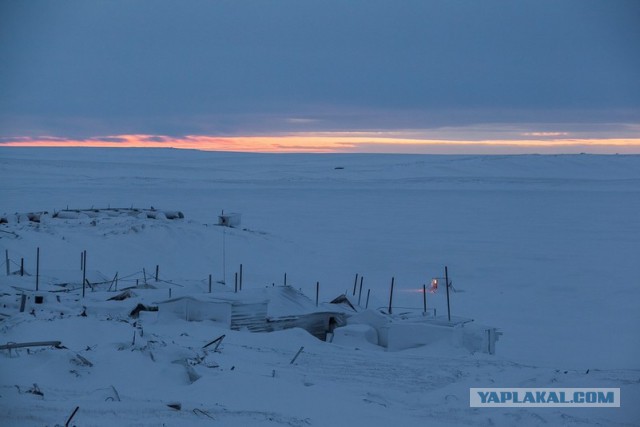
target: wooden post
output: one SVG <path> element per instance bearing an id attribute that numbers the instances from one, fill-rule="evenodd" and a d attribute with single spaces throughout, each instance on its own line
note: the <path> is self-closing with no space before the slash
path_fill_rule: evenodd
<path id="1" fill-rule="evenodd" d="M 155 281 L 158 282 L 159 280 L 159 265 L 156 265 L 155 276 Z"/>
<path id="2" fill-rule="evenodd" d="M 212 276 L 213 275 L 209 274 L 208 281 L 208 290 L 210 294 L 212 291 Z"/>
<path id="3" fill-rule="evenodd" d="M 9 276 L 10 274 L 10 263 L 8 249 L 6 249 L 5 252 L 5 257 L 6 271 L 6 275 Z"/>
<path id="4" fill-rule="evenodd" d="M 368 308 L 369 300 L 371 289 L 368 289 L 367 294 L 365 309 L 367 309 Z"/>
<path id="5" fill-rule="evenodd" d="M 235 276 L 235 281 L 234 279 L 235 287 L 235 291 L 237 294 L 238 290 L 238 274 L 236 271 Z"/>
<path id="6" fill-rule="evenodd" d="M 450 323 L 451 319 L 450 306 L 449 292 L 449 288 L 448 269 L 446 265 L 445 267 L 445 280 L 446 288 L 447 306 L 448 320 Z"/>
<path id="7" fill-rule="evenodd" d="M 363 284 L 363 277 L 361 277 L 360 282 L 358 297 L 358 304 L 360 307 L 362 294 Z"/>
<path id="8" fill-rule="evenodd" d="M 285 271 L 284 276 L 284 286 L 287 286 L 287 274 Z"/>
<path id="9" fill-rule="evenodd" d="M 83 271 L 82 290 L 82 296 L 84 299 L 85 295 L 86 273 L 87 257 L 86 250 L 84 250 L 83 253 Z"/>
<path id="10" fill-rule="evenodd" d="M 169 298 L 171 298 L 172 294 L 172 290 L 173 289 L 169 288 Z"/>
<path id="11" fill-rule="evenodd" d="M 81 261 L 80 266 L 82 271 L 84 268 L 84 252 L 81 251 Z"/>
<path id="12" fill-rule="evenodd" d="M 302 345 L 300 348 L 293 358 L 290 362 L 290 364 L 293 364 L 298 357 L 300 355 L 304 348 Z"/>
<path id="13" fill-rule="evenodd" d="M 117 292 L 118 286 L 118 272 L 116 273 L 115 284 L 115 289 Z"/>
<path id="14" fill-rule="evenodd" d="M 319 282 L 317 282 L 316 285 L 316 308 L 319 304 Z"/>
<path id="15" fill-rule="evenodd" d="M 222 281 L 225 286 L 226 284 L 226 226 L 223 226 L 222 249 L 222 263 L 223 277 Z M 224 211 L 222 211 L 222 215 L 224 215 Z"/>
<path id="16" fill-rule="evenodd" d="M 391 314 L 392 314 L 392 302 L 394 286 L 394 282 L 395 278 L 393 276 L 392 278 L 390 290 L 389 301 L 388 313 Z"/>
<path id="17" fill-rule="evenodd" d="M 40 249 L 38 246 L 37 250 L 36 269 L 36 291 L 40 290 L 39 289 L 39 273 L 40 255 Z"/>
<path id="18" fill-rule="evenodd" d="M 427 309 L 427 305 L 426 290 L 426 284 L 423 284 L 423 312 L 426 316 Z"/>
<path id="19" fill-rule="evenodd" d="M 243 266 L 244 265 L 240 264 L 239 277 L 239 290 L 242 290 L 243 278 Z"/>
<path id="20" fill-rule="evenodd" d="M 354 283 L 353 292 L 353 296 L 357 295 L 356 294 L 356 289 L 358 280 L 358 276 L 360 275 L 356 274 Z"/>
<path id="21" fill-rule="evenodd" d="M 146 286 L 147 282 L 146 271 L 144 267 L 143 268 L 143 273 L 144 283 Z"/>
<path id="22" fill-rule="evenodd" d="M 24 312 L 25 307 L 27 298 L 25 294 L 23 293 L 21 296 L 20 312 Z"/>
<path id="23" fill-rule="evenodd" d="M 20 272 L 20 276 L 24 276 L 24 258 L 22 257 L 21 256 Z"/>

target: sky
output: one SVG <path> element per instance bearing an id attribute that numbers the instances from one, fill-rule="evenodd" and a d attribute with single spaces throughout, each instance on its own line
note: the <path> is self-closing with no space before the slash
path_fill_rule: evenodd
<path id="1" fill-rule="evenodd" d="M 483 0 L 415 0 L 393 1 L 369 0 L 217 0 L 180 2 L 157 0 L 119 1 L 34 1 L 4 0 L 0 2 L 0 145 L 156 146 L 241 151 L 261 151 L 490 153 L 557 152 L 640 153 L 640 2 L 635 0 Z"/>

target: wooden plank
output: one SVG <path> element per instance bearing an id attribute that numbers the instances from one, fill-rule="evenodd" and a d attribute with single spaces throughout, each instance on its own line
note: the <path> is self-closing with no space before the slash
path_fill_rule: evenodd
<path id="1" fill-rule="evenodd" d="M 37 342 L 15 343 L 9 343 L 5 345 L 0 345 L 0 350 L 9 350 L 19 348 L 29 347 L 46 346 L 53 346 L 57 347 L 61 345 L 61 341 L 43 341 L 41 342 Z"/>

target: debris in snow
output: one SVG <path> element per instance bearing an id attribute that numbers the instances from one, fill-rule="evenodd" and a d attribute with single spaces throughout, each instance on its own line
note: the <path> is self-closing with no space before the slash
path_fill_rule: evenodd
<path id="1" fill-rule="evenodd" d="M 180 411 L 182 406 L 181 407 L 181 403 L 177 402 L 171 402 L 173 403 L 168 403 L 167 406 L 173 409 Z"/>
<path id="2" fill-rule="evenodd" d="M 226 335 L 224 334 L 219 337 L 205 345 L 201 348 L 205 349 L 211 345 L 214 344 L 216 344 L 213 351 L 216 352 L 217 352 L 219 347 Z"/>
<path id="3" fill-rule="evenodd" d="M 130 312 L 129 316 L 133 318 L 138 318 L 141 311 L 147 311 L 154 312 L 158 311 L 158 307 L 156 306 L 148 306 L 140 303 Z"/>
<path id="4" fill-rule="evenodd" d="M 108 299 L 108 301 L 122 301 L 128 298 L 135 296 L 135 294 L 130 290 L 126 290 Z"/>
<path id="5" fill-rule="evenodd" d="M 290 362 L 290 364 L 293 364 L 298 357 L 300 355 L 304 348 L 302 345 L 300 348 L 293 358 Z"/>
<path id="6" fill-rule="evenodd" d="M 43 397 L 44 395 L 45 394 L 41 391 L 36 383 L 35 384 L 34 382 L 33 387 L 26 391 L 29 393 L 41 396 Z"/>
<path id="7" fill-rule="evenodd" d="M 77 365 L 82 366 L 92 367 L 94 365 L 89 360 L 79 354 L 75 354 L 77 355 L 70 360 Z"/>
<path id="8" fill-rule="evenodd" d="M 79 409 L 79 406 L 76 406 L 76 407 L 68 418 L 65 424 L 65 427 L 68 427 L 71 421 Z"/>

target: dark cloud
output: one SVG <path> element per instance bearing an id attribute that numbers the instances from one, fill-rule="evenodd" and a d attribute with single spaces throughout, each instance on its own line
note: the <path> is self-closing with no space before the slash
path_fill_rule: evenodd
<path id="1" fill-rule="evenodd" d="M 600 0 L 460 1 L 411 0 L 398 2 L 373 0 L 331 1 L 290 0 L 206 1 L 173 2 L 158 0 L 99 2 L 73 1 L 9 1 L 0 2 L 0 126 L 4 135 L 47 134 L 81 135 L 150 134 L 232 134 L 294 130 L 429 127 L 488 122 L 544 122 L 555 121 L 638 122 L 640 107 L 640 24 L 640 2 Z M 307 123 L 287 120 L 296 117 L 308 118 Z"/>

